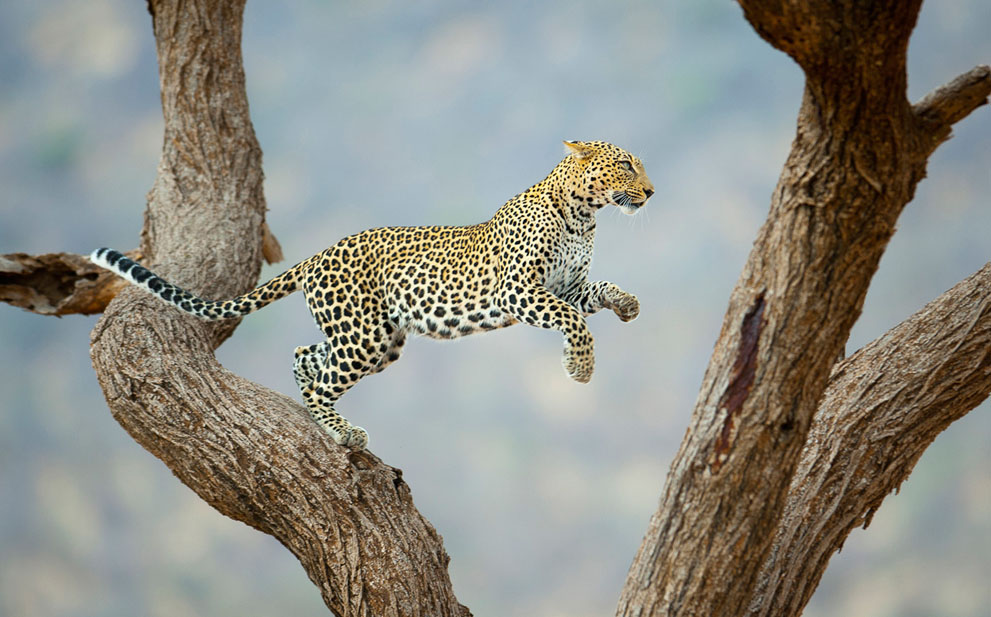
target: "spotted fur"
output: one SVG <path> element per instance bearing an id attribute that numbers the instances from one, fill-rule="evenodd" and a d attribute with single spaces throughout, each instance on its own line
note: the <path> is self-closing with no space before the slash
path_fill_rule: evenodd
<path id="1" fill-rule="evenodd" d="M 326 341 L 295 349 L 294 376 L 311 415 L 339 443 L 359 450 L 368 444 L 367 431 L 353 425 L 335 411 L 334 403 L 362 377 L 380 371 L 398 358 L 409 333 L 445 340 L 520 323 L 560 331 L 564 337 L 563 366 L 571 378 L 587 383 L 594 367 L 593 339 L 584 317 L 607 307 L 626 322 L 638 317 L 639 300 L 610 282 L 586 280 L 592 256 L 596 211 L 611 204 L 633 215 L 654 192 L 640 159 L 606 142 L 565 142 L 570 153 L 544 180 L 506 202 L 488 222 L 464 227 L 393 227 L 373 229 L 349 236 L 245 295 L 226 301 L 206 301 L 168 282 L 113 249 L 100 248 L 89 258 L 186 312 L 209 321 L 244 316 L 300 289 Z"/>

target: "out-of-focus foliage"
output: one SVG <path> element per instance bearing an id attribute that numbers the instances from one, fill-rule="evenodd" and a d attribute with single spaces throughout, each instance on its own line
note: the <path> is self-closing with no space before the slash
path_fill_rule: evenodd
<path id="1" fill-rule="evenodd" d="M 759 39 L 731 1 L 507 2 L 493 4 L 376 0 L 359 3 L 250 3 L 245 17 L 244 54 L 253 117 L 264 153 L 270 225 L 286 251 L 287 263 L 265 269 L 266 277 L 361 228 L 398 224 L 458 224 L 482 221 L 511 196 L 542 178 L 563 155 L 561 139 L 608 139 L 641 155 L 658 190 L 648 209 L 636 218 L 602 212 L 594 273 L 639 294 L 644 309 L 638 321 L 622 325 L 609 313 L 590 318 L 597 340 L 597 374 L 587 387 L 570 382 L 559 365 L 559 335 L 520 327 L 445 344 L 415 339 L 397 365 L 360 383 L 339 405 L 342 412 L 370 430 L 373 451 L 404 470 L 418 505 L 444 535 L 458 597 L 478 615 L 557 617 L 609 614 L 680 440 L 731 289 L 758 227 L 792 137 L 802 83 L 799 68 Z M 127 436 L 109 416 L 88 364 L 89 318 L 47 319 L 0 306 L 0 615 L 72 616 L 321 614 L 320 597 L 289 553 L 271 539 L 212 511 Z M 162 141 L 153 39 L 144 3 L 109 0 L 83 2 L 0 2 L 0 252 L 88 251 L 100 245 L 134 248 Z M 991 608 L 986 576 L 991 569 L 991 418 L 986 404 L 938 438 L 898 496 L 889 498 L 867 532 L 855 532 L 831 566 L 807 615 L 986 615 Z M 883 262 L 848 350 L 859 347 L 983 264 L 991 255 L 991 115 L 985 107 L 957 126 L 957 136 L 937 151 Z M 991 57 L 991 14 L 985 0 L 946 0 L 925 6 L 909 54 L 912 99 Z M 232 370 L 287 393 L 296 393 L 290 370 L 292 347 L 320 340 L 300 298 L 290 298 L 246 320 L 218 355 Z"/>

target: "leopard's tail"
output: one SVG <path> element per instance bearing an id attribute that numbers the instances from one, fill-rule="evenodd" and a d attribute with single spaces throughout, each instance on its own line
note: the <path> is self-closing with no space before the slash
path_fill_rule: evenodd
<path id="1" fill-rule="evenodd" d="M 246 315 L 300 289 L 305 270 L 312 259 L 304 261 L 248 293 L 228 301 L 213 301 L 203 299 L 167 281 L 115 250 L 107 248 L 101 248 L 94 251 L 89 257 L 90 261 L 117 274 L 166 302 L 175 306 L 185 312 L 207 320 L 218 320 L 234 318 Z"/>

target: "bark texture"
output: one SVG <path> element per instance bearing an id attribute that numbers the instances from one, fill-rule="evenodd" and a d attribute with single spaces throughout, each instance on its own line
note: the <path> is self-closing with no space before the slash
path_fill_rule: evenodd
<path id="1" fill-rule="evenodd" d="M 793 478 L 769 559 L 764 563 L 749 613 L 769 617 L 800 615 L 819 582 L 831 556 L 841 548 L 846 537 L 857 525 L 867 527 L 884 498 L 899 487 L 936 436 L 991 395 L 991 262 L 902 323 L 834 367 Z"/>
<path id="2" fill-rule="evenodd" d="M 83 256 L 66 253 L 56 253 L 33 256 L 22 253 L 0 255 L 0 301 L 40 314 L 60 316 L 71 314 L 97 314 L 102 312 L 110 301 L 125 285 L 124 281 L 94 265 Z M 128 256 L 138 258 L 133 250 Z"/>
<path id="3" fill-rule="evenodd" d="M 274 536 L 297 556 L 329 607 L 337 615 L 397 615 L 464 616 L 470 613 L 455 600 L 446 569 L 448 559 L 436 530 L 416 511 L 400 472 L 368 453 L 353 453 L 338 446 L 311 421 L 303 408 L 288 398 L 229 373 L 216 362 L 213 351 L 237 323 L 208 324 L 183 315 L 135 289 L 127 288 L 110 304 L 92 334 L 91 359 L 113 415 L 137 442 L 163 461 L 179 479 L 220 512 Z M 141 243 L 145 261 L 169 278 L 204 297 L 232 297 L 252 288 L 257 282 L 265 243 L 261 155 L 249 118 L 240 51 L 243 3 L 218 0 L 150 2 L 159 59 L 165 138 L 157 177 L 150 193 Z"/>
<path id="4" fill-rule="evenodd" d="M 776 539 L 791 482 L 836 357 L 840 356 L 901 210 L 911 200 L 932 150 L 949 136 L 950 124 L 985 102 L 991 85 L 986 66 L 976 69 L 972 81 L 963 76 L 914 107 L 906 100 L 905 55 L 921 2 L 829 2 L 785 3 L 756 0 L 740 0 L 746 17 L 762 36 L 795 59 L 805 71 L 806 83 L 795 140 L 772 199 L 770 211 L 736 286 L 685 437 L 670 470 L 661 500 L 633 563 L 618 606 L 617 615 L 743 615 L 752 604 L 759 575 Z"/>
<path id="5" fill-rule="evenodd" d="M 92 315 L 102 313 L 110 301 L 127 285 L 125 281 L 90 262 L 85 256 L 68 253 L 53 253 L 34 256 L 23 253 L 0 254 L 0 301 L 40 314 L 60 316 L 75 314 Z M 262 226 L 262 254 L 267 263 L 275 263 L 283 259 L 281 245 L 263 221 Z M 144 261 L 140 253 L 134 250 L 124 254 L 138 262 Z"/>

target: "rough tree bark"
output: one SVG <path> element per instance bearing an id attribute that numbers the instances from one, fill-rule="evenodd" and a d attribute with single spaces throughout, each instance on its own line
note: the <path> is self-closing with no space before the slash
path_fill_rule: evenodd
<path id="1" fill-rule="evenodd" d="M 901 210 L 910 201 L 931 152 L 950 135 L 950 125 L 986 101 L 991 83 L 988 67 L 980 67 L 913 107 L 906 99 L 906 51 L 922 0 L 788 2 L 739 0 L 747 19 L 765 39 L 797 61 L 807 77 L 795 141 L 772 199 L 771 209 L 732 295 L 686 436 L 672 465 L 662 497 L 629 573 L 618 608 L 618 615 L 742 615 L 755 603 L 758 579 L 782 523 L 782 513 L 789 498 L 790 484 L 835 362 L 840 356 Z M 768 565 L 765 581 L 797 569 L 801 551 L 783 555 L 780 544 L 777 554 L 790 568 Z M 817 582 L 831 550 L 816 563 L 818 570 L 802 570 Z M 799 615 L 804 600 L 785 612 L 780 605 L 766 614 Z M 859 400 L 844 399 L 842 413 L 852 413 Z M 970 400 L 946 402 L 967 412 Z M 988 378 L 984 373 L 982 397 L 987 397 Z M 920 361 L 898 354 L 904 363 Z"/>
<path id="2" fill-rule="evenodd" d="M 829 561 L 851 529 L 868 521 L 885 496 L 899 485 L 937 434 L 988 396 L 991 385 L 991 264 L 852 356 L 836 364 L 898 216 L 924 175 L 927 157 L 949 136 L 951 126 L 984 102 L 991 91 L 991 69 L 979 66 L 912 106 L 905 99 L 905 50 L 921 1 L 787 3 L 739 0 L 747 18 L 763 37 L 800 63 L 807 78 L 795 142 L 772 199 L 771 210 L 733 293 L 688 431 L 622 593 L 618 615 L 800 615 Z M 136 289 L 121 288 L 73 255 L 9 255 L 0 260 L 0 299 L 43 314 L 105 311 L 91 336 L 93 365 L 115 420 L 215 509 L 275 537 L 297 556 L 332 612 L 341 615 L 470 615 L 453 595 L 441 538 L 415 508 L 401 473 L 367 452 L 353 453 L 327 439 L 295 401 L 223 370 L 212 353 L 238 324 L 206 324 L 169 309 Z M 156 0 L 149 2 L 159 57 L 165 136 L 157 178 L 149 196 L 140 250 L 143 259 L 172 280 L 207 297 L 231 297 L 255 285 L 263 255 L 277 260 L 277 245 L 264 224 L 261 154 L 249 119 L 240 52 L 243 0 Z"/>
<path id="3" fill-rule="evenodd" d="M 859 525 L 867 526 L 884 498 L 899 487 L 936 436 L 991 395 L 991 262 L 903 322 L 834 367 L 805 444 L 776 532 L 770 556 L 764 563 L 750 606 L 750 614 L 769 617 L 800 615 L 819 582 L 831 555 L 839 550 L 848 534 Z"/>
<path id="4" fill-rule="evenodd" d="M 49 254 L 33 256 L 22 253 L 0 255 L 0 301 L 40 314 L 60 316 L 71 314 L 97 314 L 103 312 L 107 305 L 126 284 L 123 280 L 96 266 L 83 256 L 66 253 Z M 133 259 L 139 259 L 140 255 L 133 251 L 128 254 Z"/>
<path id="5" fill-rule="evenodd" d="M 94 367 L 114 417 L 137 442 L 166 463 L 176 476 L 219 511 L 275 537 L 297 556 L 332 611 L 340 615 L 469 615 L 454 597 L 447 573 L 448 558 L 434 528 L 417 512 L 400 473 L 368 453 L 353 453 L 330 440 L 291 399 L 231 374 L 218 364 L 212 353 L 237 324 L 208 324 L 166 309 L 144 294 L 126 288 L 108 307 L 93 332 L 91 352 Z M 243 0 L 150 1 L 159 60 L 165 136 L 157 178 L 149 196 L 141 245 L 145 260 L 168 277 L 205 297 L 232 297 L 256 285 L 263 252 L 264 203 L 260 152 L 249 117 L 240 49 Z"/>

